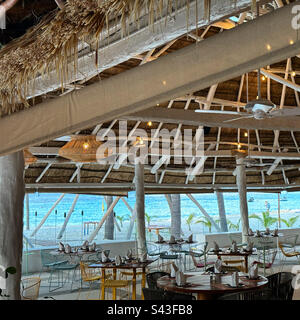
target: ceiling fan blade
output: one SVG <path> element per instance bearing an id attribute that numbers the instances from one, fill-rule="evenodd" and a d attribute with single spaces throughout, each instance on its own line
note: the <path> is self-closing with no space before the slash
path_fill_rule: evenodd
<path id="1" fill-rule="evenodd" d="M 196 108 L 195 112 L 200 113 L 204 113 L 219 114 L 223 114 L 238 115 L 242 115 L 244 114 L 240 112 L 230 111 L 214 110 L 197 109 Z"/>
<path id="2" fill-rule="evenodd" d="M 288 108 L 287 107 L 280 109 L 276 109 L 270 112 L 269 114 L 270 116 L 281 117 L 296 116 L 300 116 L 300 108 L 298 107 Z"/>
<path id="3" fill-rule="evenodd" d="M 247 116 L 236 118 L 223 121 L 224 123 L 228 122 L 232 122 L 238 120 L 250 118 L 253 118 L 253 115 L 249 115 L 251 116 Z"/>

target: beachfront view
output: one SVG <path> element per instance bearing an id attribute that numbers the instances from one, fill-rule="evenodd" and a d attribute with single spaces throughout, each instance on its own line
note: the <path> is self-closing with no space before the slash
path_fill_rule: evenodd
<path id="1" fill-rule="evenodd" d="M 0 0 L 0 300 L 47 300 L 49 304 L 59 300 L 95 300 L 101 306 L 104 300 L 134 302 L 135 307 L 157 300 L 172 304 L 175 300 L 188 301 L 194 306 L 201 306 L 199 301 L 242 300 L 299 300 L 300 240 L 300 39 L 300 0 L 78 0 Z M 116 316 L 121 303 L 114 302 L 115 309 L 105 315 Z M 186 314 L 193 311 L 182 302 Z"/>

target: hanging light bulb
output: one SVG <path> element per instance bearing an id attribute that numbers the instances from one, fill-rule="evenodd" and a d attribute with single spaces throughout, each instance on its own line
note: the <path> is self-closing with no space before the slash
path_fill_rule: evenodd
<path id="1" fill-rule="evenodd" d="M 244 137 L 248 137 L 248 133 L 246 131 L 244 134 Z"/>
<path id="2" fill-rule="evenodd" d="M 83 145 L 83 149 L 85 150 L 89 149 L 89 145 L 90 146 L 88 142 L 85 142 Z"/>
<path id="3" fill-rule="evenodd" d="M 148 127 L 151 127 L 152 126 L 152 122 L 150 121 L 148 121 L 147 124 Z"/>

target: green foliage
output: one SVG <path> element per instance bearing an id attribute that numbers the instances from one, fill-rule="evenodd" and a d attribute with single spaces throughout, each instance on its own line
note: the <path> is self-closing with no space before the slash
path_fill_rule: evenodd
<path id="1" fill-rule="evenodd" d="M 191 225 L 196 215 L 194 214 L 196 213 L 191 213 L 186 220 L 186 224 L 188 225 L 189 231 L 191 231 Z"/>
<path id="2" fill-rule="evenodd" d="M 229 230 L 234 230 L 238 231 L 240 227 L 240 219 L 238 220 L 236 224 L 231 221 L 227 219 L 227 223 Z"/>
<path id="3" fill-rule="evenodd" d="M 250 215 L 249 218 L 250 219 L 256 219 L 260 221 L 264 227 L 264 228 L 268 228 L 270 227 L 278 221 L 278 219 L 270 216 L 270 212 L 268 211 L 264 211 L 266 212 L 262 212 L 262 216 L 261 217 L 255 214 Z"/>
<path id="4" fill-rule="evenodd" d="M 148 227 L 149 227 L 150 223 L 153 218 L 157 218 L 157 216 L 150 216 L 149 214 L 145 213 L 145 218 L 147 222 Z"/>
<path id="5" fill-rule="evenodd" d="M 292 217 L 288 219 L 282 219 L 281 217 L 280 221 L 281 221 L 288 227 L 292 227 L 295 223 L 299 217 L 300 216 L 296 216 Z"/>
<path id="6" fill-rule="evenodd" d="M 121 225 L 122 229 L 123 227 L 123 222 L 130 219 L 130 216 L 129 215 L 125 215 L 121 216 L 116 215 L 116 217 L 119 221 Z"/>
<path id="7" fill-rule="evenodd" d="M 212 217 L 210 221 L 207 217 L 206 217 L 204 217 L 200 219 L 195 222 L 196 223 L 200 223 L 207 227 L 209 229 L 209 233 L 211 233 L 212 229 L 212 221 L 213 221 L 217 224 L 221 223 L 220 222 L 220 219 L 213 220 Z"/>

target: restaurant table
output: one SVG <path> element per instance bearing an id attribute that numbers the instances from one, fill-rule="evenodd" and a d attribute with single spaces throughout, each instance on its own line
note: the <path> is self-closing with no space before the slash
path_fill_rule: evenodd
<path id="1" fill-rule="evenodd" d="M 176 279 L 168 276 L 163 276 L 157 280 L 157 286 L 162 289 L 175 292 L 189 294 L 197 294 L 197 300 L 212 300 L 217 298 L 222 295 L 232 293 L 239 292 L 243 292 L 257 290 L 261 289 L 268 284 L 268 279 L 260 275 L 257 280 L 249 280 L 246 274 L 242 273 L 239 273 L 239 281 L 242 286 L 234 287 L 230 286 L 231 280 L 231 272 L 224 274 L 219 274 L 219 281 L 211 281 L 210 274 L 206 273 L 192 272 L 194 273 L 186 273 L 187 279 L 186 285 L 181 287 L 176 285 Z"/>
<path id="2" fill-rule="evenodd" d="M 137 269 L 142 269 L 142 282 L 141 284 L 142 288 L 145 288 L 146 280 L 146 267 L 155 261 L 156 260 L 148 260 L 145 262 L 126 262 L 118 266 L 113 262 L 101 263 L 94 263 L 90 265 L 89 264 L 89 268 L 99 268 L 102 270 L 101 275 L 101 279 L 102 283 L 103 284 L 105 280 L 105 272 L 108 268 L 108 270 L 113 270 L 113 279 L 116 280 L 117 270 L 118 269 L 131 269 L 133 273 L 132 282 L 132 300 L 136 300 L 136 279 Z M 105 287 L 102 285 L 102 291 L 101 296 L 102 300 L 104 300 L 105 294 Z M 115 300 L 116 296 L 116 290 L 117 289 L 113 288 L 113 300 Z M 142 297 L 143 299 L 143 295 L 142 293 Z"/>
<path id="3" fill-rule="evenodd" d="M 249 255 L 253 254 L 253 251 L 249 252 L 244 251 L 240 250 L 236 252 L 232 252 L 228 250 L 220 251 L 210 251 L 209 250 L 208 255 L 217 255 L 218 258 L 222 260 L 221 258 L 224 257 L 243 257 L 244 259 L 245 271 L 247 274 L 248 270 L 248 259 Z"/>

